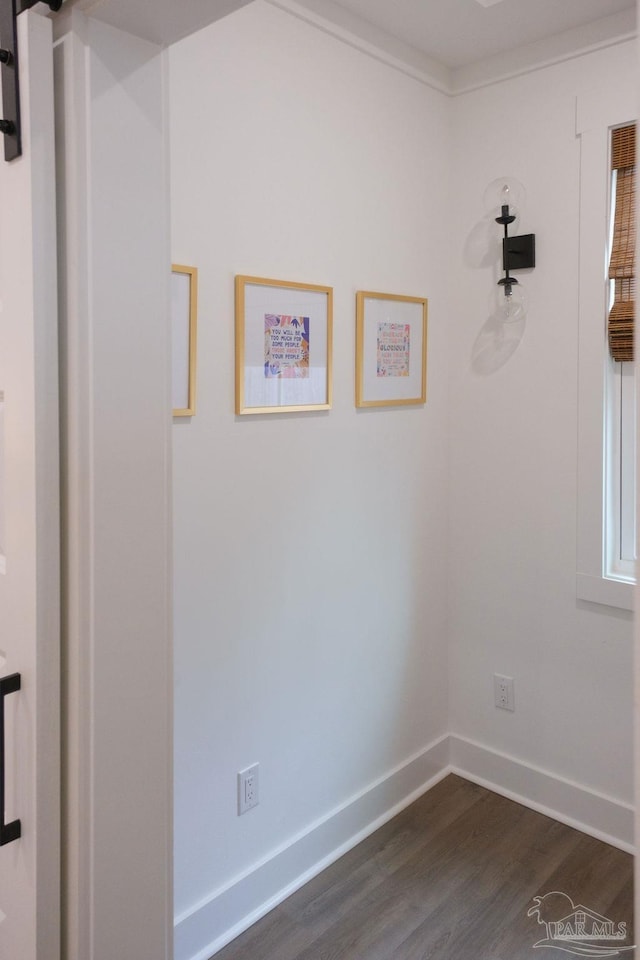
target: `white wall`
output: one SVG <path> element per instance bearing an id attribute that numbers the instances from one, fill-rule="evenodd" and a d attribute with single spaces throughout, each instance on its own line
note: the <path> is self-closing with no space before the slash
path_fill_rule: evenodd
<path id="1" fill-rule="evenodd" d="M 197 416 L 174 425 L 176 753 L 176 910 L 185 925 L 221 891 L 282 845 L 446 733 L 446 601 L 447 289 L 443 243 L 448 187 L 448 102 L 445 97 L 266 3 L 258 2 L 170 49 L 172 156 L 173 261 L 197 265 L 200 271 Z M 233 410 L 233 277 L 239 273 L 334 286 L 334 407 L 330 413 L 237 418 Z M 354 404 L 355 293 L 357 288 L 430 297 L 428 400 L 426 407 L 356 411 Z M 241 819 L 236 814 L 236 772 L 255 761 L 261 764 L 261 805 Z M 177 957 L 191 955 L 183 944 L 178 935 Z M 209 926 L 211 941 L 221 931 Z"/>
<path id="2" fill-rule="evenodd" d="M 636 44 L 629 42 L 457 98 L 454 102 L 455 256 L 461 282 L 457 285 L 456 320 L 451 326 L 450 634 L 452 731 L 628 804 L 632 798 L 632 614 L 576 600 L 576 510 L 580 142 L 576 135 L 576 99 L 635 82 Z M 483 190 L 490 181 L 507 173 L 525 184 L 528 197 L 520 232 L 536 232 L 537 267 L 525 278 L 531 298 L 525 335 L 510 358 L 487 326 L 487 295 L 495 279 L 493 266 L 477 267 Z M 516 677 L 516 713 L 493 709 L 492 674 L 496 672 Z"/>
<path id="3" fill-rule="evenodd" d="M 173 259 L 200 267 L 197 416 L 174 424 L 176 751 L 176 957 L 205 957 L 264 902 L 372 819 L 417 788 L 435 769 L 415 757 L 476 764 L 470 772 L 541 805 L 557 795 L 560 815 L 581 818 L 573 803 L 605 794 L 624 834 L 631 793 L 631 625 L 628 613 L 575 601 L 579 144 L 575 135 L 576 95 L 634 76 L 633 45 L 623 44 L 451 100 L 261 0 L 170 50 L 171 84 Z M 335 291 L 334 408 L 328 413 L 235 418 L 233 411 L 233 276 L 239 273 L 333 285 Z M 424 409 L 357 411 L 354 406 L 354 294 L 360 288 L 429 296 L 429 401 Z M 537 232 L 538 266 L 528 279 L 532 300 L 525 336 L 512 355 L 502 354 L 485 325 L 496 266 L 477 266 L 487 250 L 481 197 L 487 183 L 505 172 L 524 181 L 529 195 L 522 231 Z M 261 764 L 261 804 L 245 817 L 236 817 L 235 773 L 255 761 Z M 492 673 L 516 677 L 516 713 L 508 714 L 493 707 Z M 504 783 L 493 750 L 515 758 Z M 294 521 L 274 509 L 287 495 Z"/>

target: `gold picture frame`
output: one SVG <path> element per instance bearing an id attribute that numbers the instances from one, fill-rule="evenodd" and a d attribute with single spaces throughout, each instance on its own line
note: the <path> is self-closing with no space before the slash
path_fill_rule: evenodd
<path id="1" fill-rule="evenodd" d="M 303 412 L 330 410 L 332 401 L 332 357 L 333 287 L 239 275 L 235 279 L 235 326 L 236 372 L 235 411 L 237 415 Z"/>
<path id="2" fill-rule="evenodd" d="M 198 271 L 196 267 L 177 264 L 172 264 L 171 302 L 172 332 L 172 381 L 173 417 L 190 417 L 196 414 L 196 376 L 197 328 Z"/>
<path id="3" fill-rule="evenodd" d="M 415 405 L 427 403 L 427 324 L 428 300 L 423 298 L 358 290 L 356 297 L 356 407 L 369 407 Z"/>

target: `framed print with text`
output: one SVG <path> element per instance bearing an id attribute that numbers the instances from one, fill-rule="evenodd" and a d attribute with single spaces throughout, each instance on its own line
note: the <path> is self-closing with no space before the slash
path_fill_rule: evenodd
<path id="1" fill-rule="evenodd" d="M 426 400 L 427 349 L 427 299 L 363 291 L 358 291 L 356 297 L 356 407 L 362 407 L 424 404 Z"/>
<path id="2" fill-rule="evenodd" d="M 331 408 L 332 388 L 332 341 L 333 291 L 330 287 L 244 276 L 235 276 L 236 395 L 236 415 L 327 410 Z"/>
<path id="3" fill-rule="evenodd" d="M 173 417 L 188 417 L 195 415 L 196 387 L 196 344 L 197 322 L 197 288 L 198 270 L 194 267 L 173 264 L 172 268 L 171 299 L 172 341 L 172 377 Z"/>

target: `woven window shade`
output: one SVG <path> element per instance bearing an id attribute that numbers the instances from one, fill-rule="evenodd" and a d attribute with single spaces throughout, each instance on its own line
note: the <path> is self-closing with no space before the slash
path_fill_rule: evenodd
<path id="1" fill-rule="evenodd" d="M 612 249 L 608 276 L 614 281 L 615 296 L 608 323 L 608 337 L 611 356 L 617 361 L 634 360 L 635 278 L 634 274 L 636 229 L 635 164 L 635 123 L 613 131 L 612 138 L 612 169 L 617 171 L 616 198 Z"/>

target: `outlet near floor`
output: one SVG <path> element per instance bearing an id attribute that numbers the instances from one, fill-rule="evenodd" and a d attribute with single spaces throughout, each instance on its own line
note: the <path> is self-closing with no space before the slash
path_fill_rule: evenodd
<path id="1" fill-rule="evenodd" d="M 238 773 L 237 777 L 238 781 L 238 815 L 241 815 L 259 804 L 259 764 L 255 764 Z"/>
<path id="2" fill-rule="evenodd" d="M 494 702 L 496 707 L 502 709 L 510 711 L 515 711 L 514 691 L 514 678 L 496 674 L 494 676 Z"/>

